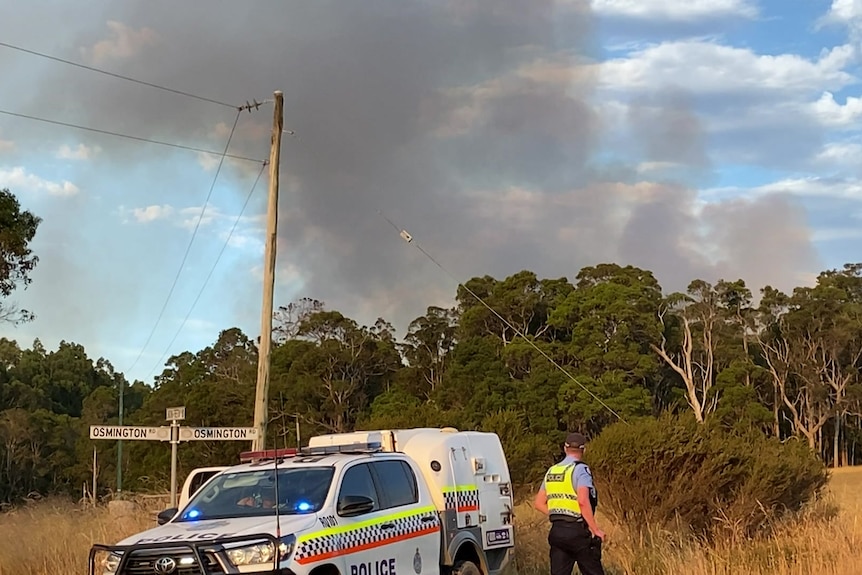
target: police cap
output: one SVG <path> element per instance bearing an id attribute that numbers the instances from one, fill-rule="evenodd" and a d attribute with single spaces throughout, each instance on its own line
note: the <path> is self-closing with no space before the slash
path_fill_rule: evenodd
<path id="1" fill-rule="evenodd" d="M 585 436 L 580 433 L 574 432 L 568 434 L 565 442 L 567 447 L 578 448 L 582 448 L 586 446 L 587 440 Z"/>

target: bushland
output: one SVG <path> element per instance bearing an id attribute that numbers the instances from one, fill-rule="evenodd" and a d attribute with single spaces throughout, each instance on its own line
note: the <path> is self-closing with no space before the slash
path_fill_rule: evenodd
<path id="1" fill-rule="evenodd" d="M 609 426 L 588 446 L 585 458 L 590 463 L 599 492 L 599 508 L 616 523 L 625 525 L 631 532 L 673 531 L 711 540 L 720 532 L 724 536 L 753 537 L 795 514 L 820 495 L 829 478 L 828 470 L 807 445 L 795 440 L 779 441 L 756 430 L 732 429 L 717 422 L 698 423 L 690 414 L 676 415 L 666 414 L 658 418 L 647 418 Z"/>

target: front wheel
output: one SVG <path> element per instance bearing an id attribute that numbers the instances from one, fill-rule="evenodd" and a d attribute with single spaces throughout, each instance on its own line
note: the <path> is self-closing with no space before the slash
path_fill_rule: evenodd
<path id="1" fill-rule="evenodd" d="M 451 572 L 451 575 L 483 575 L 481 570 L 474 562 L 467 560 L 466 560 L 456 562 Z"/>

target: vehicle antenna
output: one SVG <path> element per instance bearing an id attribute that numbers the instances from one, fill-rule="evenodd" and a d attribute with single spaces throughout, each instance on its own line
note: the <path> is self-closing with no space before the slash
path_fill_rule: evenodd
<path id="1" fill-rule="evenodd" d="M 280 542 L 281 538 L 280 513 L 280 506 L 281 506 L 279 494 L 279 484 L 278 465 L 280 457 L 277 445 L 277 434 L 274 441 L 275 464 L 274 467 L 275 493 L 276 527 L 276 539 Z M 277 559 L 280 549 L 280 543 L 274 549 L 274 553 Z"/>

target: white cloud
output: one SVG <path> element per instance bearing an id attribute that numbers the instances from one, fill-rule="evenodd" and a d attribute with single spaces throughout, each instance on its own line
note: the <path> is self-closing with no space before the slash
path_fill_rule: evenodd
<path id="1" fill-rule="evenodd" d="M 836 128 L 847 127 L 852 127 L 862 116 L 862 98 L 856 97 L 848 96 L 844 104 L 838 103 L 831 92 L 824 92 L 820 98 L 810 106 L 810 111 L 823 125 Z"/>
<path id="2" fill-rule="evenodd" d="M 851 142 L 833 142 L 826 145 L 814 158 L 815 163 L 826 165 L 843 167 L 847 166 L 862 167 L 862 144 Z"/>
<path id="3" fill-rule="evenodd" d="M 648 20 L 692 21 L 729 16 L 737 16 L 747 18 L 755 18 L 758 14 L 758 8 L 748 0 L 591 0 L 591 6 L 594 12 L 601 15 L 616 16 Z"/>
<path id="4" fill-rule="evenodd" d="M 181 218 L 179 225 L 187 229 L 192 230 L 197 226 L 203 227 L 212 223 L 216 220 L 226 217 L 224 213 L 219 208 L 207 204 L 206 208 L 202 207 L 189 207 L 179 210 L 179 214 Z"/>
<path id="5" fill-rule="evenodd" d="M 708 200 L 714 200 L 732 196 L 746 196 L 751 197 L 778 194 L 786 194 L 801 197 L 811 198 L 857 200 L 862 201 L 862 180 L 850 177 L 846 178 L 830 178 L 818 176 L 808 176 L 810 177 L 788 178 L 760 186 L 749 188 L 732 187 L 714 188 L 702 191 L 701 197 Z"/>
<path id="6" fill-rule="evenodd" d="M 152 205 L 141 208 L 132 208 L 132 216 L 140 223 L 147 223 L 162 219 L 165 219 L 173 215 L 175 211 L 172 206 L 166 204 L 162 205 Z"/>
<path id="7" fill-rule="evenodd" d="M 0 153 L 15 151 L 16 147 L 15 142 L 8 140 L 0 139 Z"/>
<path id="8" fill-rule="evenodd" d="M 91 159 L 101 152 L 102 148 L 98 146 L 90 147 L 82 143 L 81 143 L 74 149 L 65 144 L 60 147 L 57 152 L 57 157 L 61 159 L 82 160 L 87 160 Z"/>
<path id="9" fill-rule="evenodd" d="M 680 41 L 657 44 L 631 53 L 628 57 L 610 60 L 600 65 L 602 82 L 608 89 L 624 91 L 650 90 L 670 86 L 681 88 L 695 94 L 717 94 L 737 92 L 750 93 L 766 91 L 781 91 L 822 92 L 825 88 L 839 89 L 854 82 L 855 78 L 844 70 L 853 57 L 853 49 L 848 45 L 838 46 L 826 52 L 815 62 L 795 54 L 761 55 L 749 49 L 728 46 L 706 41 Z"/>
<path id="10" fill-rule="evenodd" d="M 850 25 L 857 25 L 862 18 L 862 1 L 858 0 L 833 0 L 829 10 L 825 16 L 820 19 L 821 23 L 832 23 Z"/>
<path id="11" fill-rule="evenodd" d="M 862 181 L 855 178 L 830 178 L 815 176 L 804 178 L 790 178 L 756 188 L 755 193 L 763 194 L 774 193 L 786 193 L 804 197 L 811 197 L 862 200 Z"/>
<path id="12" fill-rule="evenodd" d="M 145 47 L 155 44 L 159 38 L 155 31 L 146 27 L 136 30 L 120 22 L 114 21 L 108 21 L 109 37 L 98 42 L 89 48 L 81 48 L 82 55 L 92 64 L 98 65 L 118 60 L 129 59 L 139 54 Z"/>
<path id="13" fill-rule="evenodd" d="M 243 215 L 237 223 L 237 215 L 228 214 L 210 203 L 201 219 L 199 229 L 211 228 L 221 242 L 226 242 L 229 247 L 263 254 L 264 248 L 262 238 L 264 227 L 264 215 Z M 121 206 L 120 211 L 124 216 L 124 221 L 129 222 L 128 216 L 140 223 L 149 223 L 162 220 L 168 222 L 177 227 L 192 231 L 198 223 L 202 208 L 198 206 L 179 208 L 166 204 L 127 209 Z M 235 223 L 236 227 L 231 234 Z"/>
<path id="14" fill-rule="evenodd" d="M 37 193 L 44 192 L 54 196 L 73 196 L 79 193 L 80 189 L 74 184 L 67 180 L 59 181 L 53 181 L 45 179 L 35 174 L 29 173 L 21 166 L 8 169 L 0 169 L 0 187 L 7 188 L 14 192 L 18 190 L 22 190 Z"/>
<path id="15" fill-rule="evenodd" d="M 227 240 L 228 234 L 236 221 L 237 227 L 230 241 L 230 245 L 238 247 L 248 246 L 259 241 L 254 235 L 263 229 L 265 215 L 242 215 L 237 223 L 237 215 L 226 213 L 215 205 L 208 204 L 201 218 L 202 207 L 196 206 L 180 208 L 167 204 L 156 204 L 147 206 L 128 209 L 124 207 L 119 208 L 122 214 L 131 216 L 140 223 L 147 223 L 166 219 L 178 227 L 192 230 L 200 219 L 200 227 L 215 225 L 219 231 L 219 237 L 223 240 Z"/>
<path id="16" fill-rule="evenodd" d="M 637 174 L 645 174 L 655 172 L 660 172 L 665 170 L 683 167 L 681 164 L 675 162 L 657 161 L 640 162 L 636 167 Z"/>
<path id="17" fill-rule="evenodd" d="M 820 150 L 815 147 L 817 140 L 833 141 L 838 139 L 827 131 L 839 131 L 849 135 L 862 124 L 862 97 L 839 92 L 857 83 L 854 49 L 849 43 L 824 50 L 817 56 L 808 58 L 792 53 L 763 54 L 746 47 L 724 45 L 713 40 L 689 40 L 642 47 L 598 65 L 600 85 L 595 104 L 606 138 L 621 155 L 638 154 L 645 144 L 639 140 L 632 119 L 635 110 L 643 117 L 662 117 L 680 106 L 699 127 L 700 135 L 708 145 L 706 151 L 711 161 L 788 167 L 792 169 L 834 166 L 838 165 L 838 149 Z M 677 161 L 679 157 L 651 157 L 636 167 L 638 173 L 655 176 L 657 168 L 666 169 L 671 166 L 658 166 L 650 161 Z M 674 102 L 675 97 L 681 98 L 681 105 Z"/>
<path id="18" fill-rule="evenodd" d="M 219 163 L 219 157 L 213 154 L 198 152 L 197 157 L 198 164 L 206 171 L 211 171 L 216 169 Z"/>
<path id="19" fill-rule="evenodd" d="M 823 242 L 849 240 L 854 240 L 862 238 L 862 229 L 855 227 L 832 227 L 815 230 L 812 235 L 812 241 L 817 242 Z"/>
<path id="20" fill-rule="evenodd" d="M 264 250 L 264 244 L 261 238 L 250 231 L 234 230 L 231 235 L 229 228 L 219 234 L 220 240 L 228 242 L 228 246 L 239 249 L 245 249 L 263 254 Z"/>

